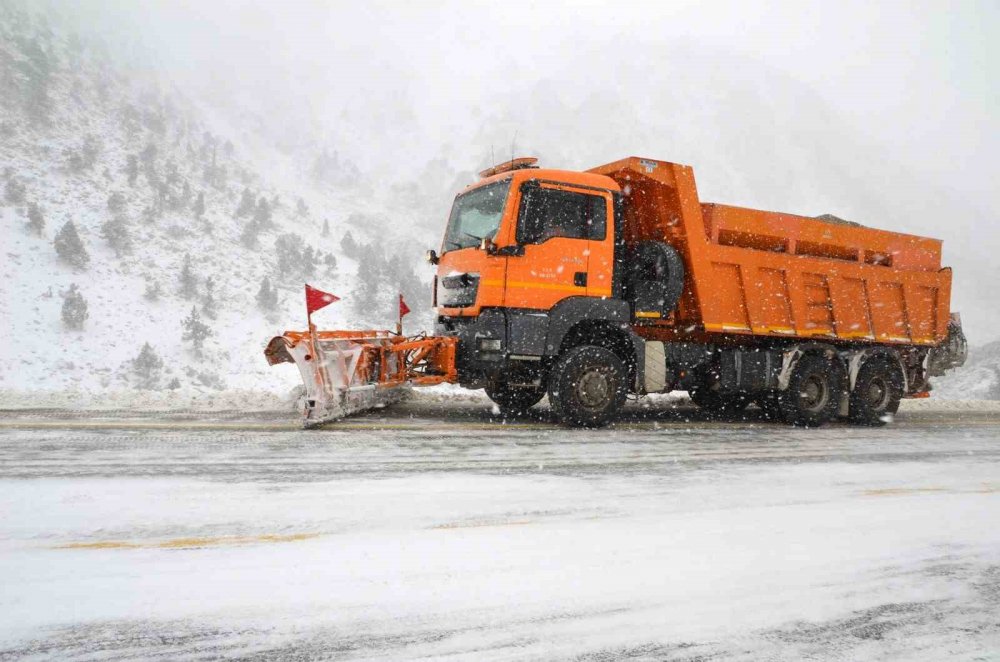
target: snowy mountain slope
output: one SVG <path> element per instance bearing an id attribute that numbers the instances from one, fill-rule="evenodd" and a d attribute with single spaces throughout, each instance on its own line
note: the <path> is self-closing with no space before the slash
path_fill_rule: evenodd
<path id="1" fill-rule="evenodd" d="M 269 334 L 288 326 L 304 326 L 301 288 L 304 279 L 342 295 L 345 301 L 316 315 L 318 323 L 391 325 L 395 292 L 403 290 L 416 313 L 407 321 L 414 330 L 427 322 L 428 273 L 413 271 L 422 246 L 411 241 L 411 224 L 396 212 L 372 207 L 360 191 L 323 189 L 269 165 L 277 161 L 255 146 L 246 148 L 226 136 L 224 122 L 205 116 L 176 89 L 123 74 L 97 47 L 45 19 L 4 6 L 0 10 L 0 80 L 10 93 L 0 96 L 0 221 L 3 261 L 0 271 L 0 323 L 8 339 L 0 353 L 0 389 L 119 389 L 135 385 L 130 363 L 147 341 L 164 363 L 155 385 L 198 390 L 228 388 L 287 389 L 295 380 L 267 367 L 260 352 Z M 90 259 L 84 268 L 75 268 L 57 255 L 52 239 L 71 220 Z M 70 284 L 78 284 L 90 312 L 80 331 L 68 328 L 59 315 Z M 183 321 L 195 308 L 212 330 L 200 357 L 184 336 Z M 358 257 L 378 289 L 375 297 L 350 305 L 357 286 Z M 278 289 L 277 301 L 263 310 L 256 297 L 265 277 Z M 40 210 L 45 224 L 40 233 L 27 226 L 33 204 Z M 182 295 L 181 273 L 189 258 L 193 285 Z M 253 202 L 243 215 L 234 214 L 247 190 Z M 298 237 L 286 238 L 284 259 L 275 248 L 279 237 L 291 233 Z M 343 248 L 348 228 L 357 247 Z M 154 301 L 146 293 L 159 290 Z"/>

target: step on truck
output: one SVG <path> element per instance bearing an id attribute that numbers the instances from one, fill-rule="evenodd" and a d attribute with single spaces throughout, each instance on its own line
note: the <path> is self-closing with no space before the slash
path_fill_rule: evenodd
<path id="1" fill-rule="evenodd" d="M 407 336 L 378 330 L 288 332 L 271 340 L 265 352 L 270 363 L 295 362 L 305 382 L 304 413 L 307 428 L 395 399 L 408 387 L 453 382 L 472 389 L 483 388 L 504 414 L 520 414 L 546 397 L 558 421 L 571 426 L 602 426 L 614 420 L 629 396 L 684 390 L 698 407 L 718 415 L 735 415 L 754 403 L 770 418 L 799 426 L 817 426 L 839 417 L 864 426 L 888 422 L 904 397 L 927 397 L 931 378 L 964 363 L 967 350 L 959 316 L 950 312 L 952 270 L 941 265 L 941 240 L 869 228 L 831 216 L 809 217 L 700 202 L 692 167 L 633 156 L 582 172 L 538 168 L 533 158 L 515 159 L 481 173 L 481 179 L 456 196 L 439 251 L 428 251 L 428 261 L 437 267 L 432 296 L 437 315 L 434 336 Z"/>

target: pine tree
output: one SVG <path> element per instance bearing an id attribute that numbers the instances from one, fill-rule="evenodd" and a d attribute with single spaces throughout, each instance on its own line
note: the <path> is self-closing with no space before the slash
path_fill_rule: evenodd
<path id="1" fill-rule="evenodd" d="M 128 183 L 130 187 L 134 187 L 136 183 L 139 172 L 138 159 L 136 155 L 130 155 L 127 157 L 126 174 L 127 172 Z"/>
<path id="2" fill-rule="evenodd" d="M 28 215 L 28 227 L 35 233 L 40 236 L 42 235 L 44 229 L 45 223 L 44 217 L 41 209 L 37 203 L 31 203 L 28 208 L 27 217 Z"/>
<path id="3" fill-rule="evenodd" d="M 329 221 L 325 217 L 322 229 L 322 237 L 329 237 L 330 231 Z"/>
<path id="4" fill-rule="evenodd" d="M 309 209 L 303 198 L 299 197 L 297 201 L 296 210 L 297 216 L 301 217 L 305 217 L 309 214 Z"/>
<path id="5" fill-rule="evenodd" d="M 54 247 L 59 257 L 65 262 L 76 268 L 84 269 L 89 262 L 89 256 L 76 229 L 75 224 L 71 221 L 67 221 L 54 238 Z"/>
<path id="6" fill-rule="evenodd" d="M 112 248 L 117 256 L 119 257 L 130 252 L 132 245 L 131 234 L 129 230 L 124 216 L 119 214 L 106 221 L 101 228 L 102 235 Z"/>
<path id="7" fill-rule="evenodd" d="M 63 303 L 61 313 L 62 320 L 66 327 L 75 330 L 81 330 L 85 322 L 89 317 L 88 304 L 75 283 L 70 286 L 68 291 L 63 294 Z"/>
<path id="8" fill-rule="evenodd" d="M 303 242 L 302 238 L 293 233 L 286 233 L 277 237 L 275 241 L 274 252 L 276 259 L 277 272 L 280 277 L 293 277 L 301 274 L 304 266 L 304 257 L 301 248 Z"/>
<path id="9" fill-rule="evenodd" d="M 358 250 L 358 246 L 350 232 L 351 231 L 347 231 L 341 241 L 341 248 L 346 256 L 353 257 Z"/>
<path id="10" fill-rule="evenodd" d="M 306 276 L 313 276 L 315 273 L 315 268 L 318 261 L 318 257 L 312 246 L 307 246 L 302 253 L 301 272 Z"/>
<path id="11" fill-rule="evenodd" d="M 262 281 L 256 297 L 257 304 L 260 309 L 265 312 L 272 312 L 276 308 L 278 301 L 277 289 L 273 287 L 268 277 L 265 276 Z"/>
<path id="12" fill-rule="evenodd" d="M 205 212 L 205 203 L 204 192 L 199 192 L 199 193 L 194 204 L 193 210 L 196 218 L 201 219 Z"/>
<path id="13" fill-rule="evenodd" d="M 179 278 L 179 293 L 185 299 L 189 300 L 195 297 L 197 293 L 197 278 L 194 273 L 192 267 L 190 254 L 186 254 Z"/>
<path id="14" fill-rule="evenodd" d="M 324 259 L 324 263 L 326 266 L 328 273 L 332 273 L 336 269 L 337 263 L 335 256 L 331 253 L 327 253 Z"/>
<path id="15" fill-rule="evenodd" d="M 247 187 L 243 192 L 239 204 L 234 214 L 234 218 L 252 217 L 254 212 L 256 203 L 254 193 Z"/>
<path id="16" fill-rule="evenodd" d="M 124 195 L 120 192 L 116 191 L 109 196 L 107 203 L 108 210 L 115 214 L 116 214 L 124 209 L 126 202 Z"/>
<path id="17" fill-rule="evenodd" d="M 211 277 L 207 277 L 205 283 L 205 293 L 202 299 L 202 311 L 207 318 L 214 320 L 217 316 L 217 305 L 214 293 L 214 279 Z"/>
<path id="18" fill-rule="evenodd" d="M 158 356 L 153 348 L 146 341 L 140 351 L 140 352 L 131 362 L 132 371 L 137 379 L 138 388 L 145 389 L 155 389 L 158 385 L 161 371 L 163 367 L 163 360 Z"/>
<path id="19" fill-rule="evenodd" d="M 196 355 L 201 355 L 204 342 L 208 337 L 212 335 L 212 331 L 208 325 L 203 322 L 198 312 L 197 308 L 193 305 L 190 315 L 182 321 L 182 325 L 184 329 L 182 336 L 182 340 L 186 342 L 191 342 Z"/>
<path id="20" fill-rule="evenodd" d="M 253 216 L 253 223 L 260 229 L 265 229 L 270 227 L 272 218 L 272 204 L 267 201 L 267 199 L 262 196 L 259 200 Z"/>
<path id="21" fill-rule="evenodd" d="M 251 219 L 244 227 L 241 233 L 240 240 L 245 247 L 252 249 L 257 247 L 259 228 Z"/>

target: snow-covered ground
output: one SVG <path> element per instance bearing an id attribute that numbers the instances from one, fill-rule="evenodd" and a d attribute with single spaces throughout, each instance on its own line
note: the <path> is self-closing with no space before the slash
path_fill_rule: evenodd
<path id="1" fill-rule="evenodd" d="M 409 404 L 426 410 L 408 427 L 405 412 L 392 419 L 376 413 L 324 431 L 268 430 L 142 430 L 117 422 L 102 430 L 2 428 L 0 441 L 0 658 L 7 659 L 675 659 L 895 659 L 899 660 L 988 659 L 1000 649 L 1000 444 L 1000 417 L 926 417 L 904 412 L 892 426 L 875 430 L 838 426 L 806 431 L 768 424 L 686 423 L 677 418 L 598 431 L 567 431 L 530 418 L 504 426 L 485 414 L 437 421 L 432 404 Z"/>

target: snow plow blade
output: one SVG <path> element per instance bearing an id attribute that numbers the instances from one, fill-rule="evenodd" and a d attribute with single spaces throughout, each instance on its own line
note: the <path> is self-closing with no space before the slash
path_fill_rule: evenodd
<path id="1" fill-rule="evenodd" d="M 408 395 L 411 386 L 423 386 L 455 381 L 455 338 L 418 336 L 407 337 L 380 330 L 357 331 L 317 331 L 313 333 L 288 331 L 271 339 L 264 352 L 270 366 L 290 361 L 298 367 L 305 387 L 304 428 L 311 428 L 360 412 L 399 401 Z"/>

